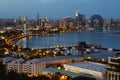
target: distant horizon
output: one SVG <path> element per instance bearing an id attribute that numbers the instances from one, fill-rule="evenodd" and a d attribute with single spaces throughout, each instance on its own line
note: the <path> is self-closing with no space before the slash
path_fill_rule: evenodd
<path id="1" fill-rule="evenodd" d="M 27 19 L 31 19 L 35 18 L 35 20 L 38 12 L 40 14 L 40 18 L 45 18 L 46 16 L 50 19 L 62 19 L 63 17 L 67 17 L 69 16 L 73 18 L 75 17 L 75 14 L 76 10 L 79 10 L 81 14 L 85 14 L 86 18 L 90 18 L 92 16 L 96 14 L 100 15 L 104 18 L 106 19 L 106 18 L 110 19 L 112 18 L 119 19 L 120 17 L 120 12 L 119 8 L 120 0 L 113 0 L 115 1 L 111 0 L 112 1 L 104 0 L 33 0 L 35 1 L 31 0 L 9 0 L 11 1 L 5 0 L 0 0 L 0 18 L 18 18 L 20 16 L 22 19 L 25 15 L 29 18 Z"/>
<path id="2" fill-rule="evenodd" d="M 58 18 L 49 18 L 49 16 L 46 16 L 46 17 L 41 17 L 39 19 L 45 19 L 45 18 L 48 17 L 48 19 L 50 19 L 50 20 L 58 20 L 69 17 L 75 19 L 75 16 L 74 17 L 71 17 L 71 16 L 62 17 L 58 19 Z M 18 19 L 19 17 L 21 17 L 22 20 L 24 18 L 24 16 L 18 16 L 18 17 L 8 17 L 8 18 L 7 17 L 0 17 L 0 19 Z M 105 18 L 105 17 L 103 17 L 100 15 L 103 19 L 120 19 L 120 18 Z M 37 19 L 37 17 L 34 17 L 34 18 L 30 18 L 27 16 L 27 18 L 28 20 L 34 20 L 34 19 Z M 86 14 L 85 17 L 86 19 L 90 19 L 93 15 L 90 16 L 90 17 L 86 17 Z M 99 15 L 99 14 L 94 14 L 94 15 Z M 25 16 L 26 16 L 26 15 Z"/>

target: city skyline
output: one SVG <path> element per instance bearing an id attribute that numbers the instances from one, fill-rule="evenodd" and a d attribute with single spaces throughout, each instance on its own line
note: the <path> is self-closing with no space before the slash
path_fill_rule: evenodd
<path id="1" fill-rule="evenodd" d="M 120 1 L 118 0 L 116 0 L 112 1 L 112 0 L 108 2 L 107 0 L 76 0 L 72 1 L 68 0 L 33 0 L 35 1 L 31 0 L 19 0 L 21 1 L 12 0 L 8 2 L 8 0 L 1 0 L 0 3 L 0 18 L 18 18 L 18 16 L 19 16 L 23 17 L 24 15 L 28 16 L 29 19 L 36 18 L 37 13 L 40 13 L 40 17 L 43 18 L 45 18 L 47 16 L 51 19 L 60 19 L 67 16 L 75 17 L 75 11 L 78 10 L 79 10 L 81 14 L 85 14 L 87 18 L 90 18 L 92 15 L 97 14 L 98 14 L 105 18 L 119 18 L 120 11 L 116 10 L 120 7 L 119 6 Z"/>

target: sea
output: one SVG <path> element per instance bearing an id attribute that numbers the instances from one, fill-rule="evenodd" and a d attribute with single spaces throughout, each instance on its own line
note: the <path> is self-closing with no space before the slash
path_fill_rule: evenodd
<path id="1" fill-rule="evenodd" d="M 51 36 L 47 35 L 43 36 L 32 36 L 26 37 L 22 39 L 19 40 L 16 44 L 21 47 L 26 48 L 33 48 L 37 49 L 49 47 L 54 46 L 59 46 L 57 45 L 61 46 L 76 45 L 78 45 L 76 44 L 80 41 L 84 41 L 89 44 L 97 44 L 103 46 L 101 47 L 110 48 L 120 49 L 120 31 L 116 30 L 112 30 L 110 31 L 104 31 L 106 32 L 100 31 L 90 31 L 74 32 L 59 33 L 55 33 L 55 35 Z M 100 53 L 88 54 L 84 56 L 90 56 L 96 58 L 102 58 L 106 59 L 111 56 L 114 56 L 116 52 L 110 51 L 101 50 Z M 73 52 L 72 54 L 77 55 L 80 53 Z"/>

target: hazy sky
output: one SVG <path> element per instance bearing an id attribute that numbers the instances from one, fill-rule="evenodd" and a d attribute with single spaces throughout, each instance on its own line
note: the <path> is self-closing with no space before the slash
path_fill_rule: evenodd
<path id="1" fill-rule="evenodd" d="M 104 17 L 107 18 L 120 18 L 120 0 L 0 0 L 0 18 L 17 18 L 19 16 L 24 17 L 22 16 L 26 15 L 29 17 L 27 18 L 32 18 L 36 17 L 36 16 L 38 12 L 40 13 L 40 17 L 44 18 L 45 17 L 47 16 L 52 19 L 61 19 L 63 17 L 69 16 L 74 17 L 75 15 L 75 11 L 78 10 L 81 12 L 79 13 L 85 14 L 88 18 L 93 15 L 95 14 L 99 14 Z"/>

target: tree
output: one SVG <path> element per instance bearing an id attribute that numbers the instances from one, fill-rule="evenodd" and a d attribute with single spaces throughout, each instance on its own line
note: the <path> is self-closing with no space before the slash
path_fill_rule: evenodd
<path id="1" fill-rule="evenodd" d="M 97 80 L 95 78 L 82 76 L 79 76 L 72 79 L 73 80 Z"/>
<path id="2" fill-rule="evenodd" d="M 7 73 L 7 80 L 19 80 L 19 75 L 16 71 L 12 70 L 11 71 Z"/>
<path id="3" fill-rule="evenodd" d="M 6 67 L 1 61 L 0 64 L 0 80 L 6 80 L 6 72 L 5 67 Z"/>
<path id="4" fill-rule="evenodd" d="M 44 76 L 46 75 L 41 75 L 39 78 L 38 76 L 39 80 L 50 80 L 49 77 Z"/>
<path id="5" fill-rule="evenodd" d="M 30 78 L 26 75 L 28 74 L 20 73 L 19 75 L 19 79 L 16 80 L 30 80 Z"/>

